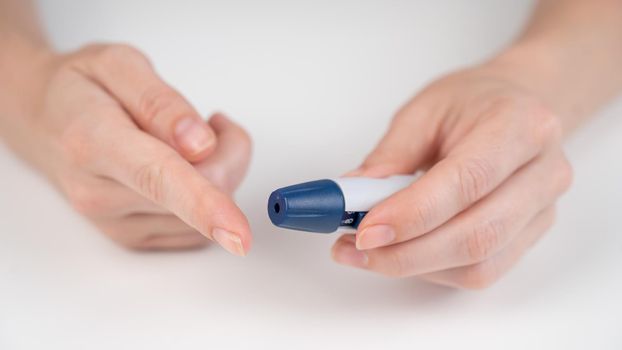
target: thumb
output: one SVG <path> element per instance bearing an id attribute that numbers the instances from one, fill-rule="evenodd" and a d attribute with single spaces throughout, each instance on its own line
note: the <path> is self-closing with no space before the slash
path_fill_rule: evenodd
<path id="1" fill-rule="evenodd" d="M 436 133 L 435 128 L 426 125 L 424 118 L 420 118 L 417 114 L 407 113 L 409 114 L 398 114 L 393 120 L 388 130 L 376 146 L 359 167 L 347 173 L 346 176 L 384 177 L 396 174 L 412 174 L 420 167 L 430 160 L 433 155 L 433 148 L 434 138 Z"/>
<path id="2" fill-rule="evenodd" d="M 117 100 L 130 115 L 135 123 L 143 130 L 173 147 L 188 161 L 195 162 L 203 159 L 212 152 L 216 145 L 216 136 L 213 130 L 203 120 L 195 109 L 176 90 L 169 86 L 157 75 L 148 59 L 139 51 L 131 47 L 123 45 L 102 45 L 88 48 L 82 52 L 88 57 L 84 60 L 78 60 L 78 67 L 81 72 L 99 84 Z"/>

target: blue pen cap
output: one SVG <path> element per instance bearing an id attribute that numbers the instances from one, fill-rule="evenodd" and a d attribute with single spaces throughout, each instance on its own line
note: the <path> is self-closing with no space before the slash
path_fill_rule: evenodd
<path id="1" fill-rule="evenodd" d="M 275 190 L 270 196 L 268 202 L 268 214 L 273 224 L 279 227 L 311 232 L 330 233 L 335 231 L 339 228 L 345 208 L 345 201 L 343 193 L 335 181 L 325 179 L 298 184 Z"/>

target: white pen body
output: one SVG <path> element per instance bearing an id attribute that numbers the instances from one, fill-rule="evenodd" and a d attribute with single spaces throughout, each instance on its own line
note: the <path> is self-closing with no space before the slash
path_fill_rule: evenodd
<path id="1" fill-rule="evenodd" d="M 368 212 L 379 203 L 393 194 L 407 187 L 417 179 L 420 175 L 416 174 L 414 175 L 397 175 L 385 178 L 347 177 L 332 179 L 340 188 L 343 194 L 345 203 L 345 212 Z"/>

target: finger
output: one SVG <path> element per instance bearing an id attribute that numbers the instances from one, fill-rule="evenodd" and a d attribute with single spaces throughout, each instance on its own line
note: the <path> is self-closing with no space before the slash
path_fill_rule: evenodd
<path id="1" fill-rule="evenodd" d="M 367 156 L 362 165 L 345 175 L 350 176 L 384 177 L 396 174 L 412 174 L 424 163 L 433 156 L 433 144 L 438 126 L 430 122 L 429 118 L 424 118 L 429 113 L 420 106 L 424 104 L 412 103 L 397 114 L 386 133 L 371 153 Z"/>
<path id="2" fill-rule="evenodd" d="M 465 259 L 473 259 L 489 253 L 511 239 L 513 234 L 520 230 L 539 211 L 550 204 L 569 187 L 572 176 L 571 168 L 561 150 L 554 150 L 540 156 L 519 170 L 494 191 L 469 208 L 452 218 L 444 224 L 417 239 L 417 232 L 400 230 L 389 241 L 369 230 L 358 232 L 357 237 L 357 249 L 371 249 L 385 246 L 392 247 L 397 243 L 405 242 L 415 256 L 415 269 L 431 268 L 439 264 L 459 264 Z M 431 260 L 423 257 L 435 257 L 440 258 Z M 457 250 L 447 254 L 451 247 Z M 471 250 L 456 251 L 466 247 Z"/>
<path id="3" fill-rule="evenodd" d="M 545 210 L 535 217 L 533 221 L 523 230 L 518 238 L 491 259 L 477 264 L 455 268 L 419 275 L 419 277 L 436 283 L 473 289 L 482 288 L 493 282 L 515 263 L 524 251 L 534 244 L 541 235 L 549 229 L 554 220 L 554 211 L 552 207 Z M 342 235 L 335 243 L 332 249 L 332 256 L 335 261 L 341 264 L 364 269 L 368 269 L 369 263 L 368 253 L 356 249 L 354 235 Z"/>
<path id="4" fill-rule="evenodd" d="M 552 160 L 547 157 L 521 170 L 501 187 L 468 210 L 458 215 L 442 226 L 423 236 L 404 242 L 366 251 L 368 263 L 366 268 L 389 276 L 410 276 L 462 266 L 470 265 L 487 260 L 509 245 L 543 209 L 552 205 L 569 184 L 567 175 L 556 175 L 556 163 L 564 164 L 565 160 Z"/>
<path id="5" fill-rule="evenodd" d="M 205 237 L 194 230 L 163 234 L 142 232 L 135 232 L 120 234 L 114 232 L 119 232 L 112 227 L 105 229 L 99 228 L 116 243 L 127 248 L 137 250 L 166 250 L 189 249 L 200 248 L 206 246 L 208 241 Z"/>
<path id="6" fill-rule="evenodd" d="M 332 259 L 336 262 L 343 265 L 365 269 L 367 268 L 369 261 L 367 253 L 363 251 L 358 250 L 355 245 L 355 234 L 344 234 L 335 242 L 331 250 Z"/>
<path id="7" fill-rule="evenodd" d="M 138 194 L 134 191 L 112 180 L 100 177 L 88 176 L 72 177 L 70 181 L 65 185 L 63 191 L 67 196 L 73 208 L 80 213 L 92 219 L 108 219 L 121 217 L 136 212 L 152 214 L 167 214 L 169 211 Z"/>
<path id="8" fill-rule="evenodd" d="M 119 123 L 103 122 L 90 134 L 93 141 L 87 143 L 83 150 L 83 157 L 94 161 L 91 165 L 96 173 L 113 178 L 123 184 L 170 211 L 207 237 L 215 240 L 230 252 L 239 255 L 245 255 L 251 244 L 250 228 L 245 217 L 229 196 L 221 192 L 172 149 L 149 135 L 135 128 L 120 127 Z M 107 110 L 109 120 L 118 120 L 125 118 L 122 111 Z"/>
<path id="9" fill-rule="evenodd" d="M 219 141 L 217 146 L 213 153 L 204 160 L 195 164 L 195 168 L 200 172 L 215 185 L 223 191 L 227 193 L 231 193 L 235 190 L 242 180 L 247 171 L 251 155 L 251 140 L 247 132 L 240 126 L 221 114 L 216 114 L 209 120 L 209 124 L 216 133 Z"/>
<path id="10" fill-rule="evenodd" d="M 538 155 L 551 140 L 560 137 L 558 120 L 544 113 L 529 112 L 521 119 L 509 114 L 516 113 L 512 110 L 489 120 L 469 133 L 445 158 L 436 164 L 419 179 L 407 188 L 395 194 L 372 209 L 361 222 L 359 229 L 362 235 L 377 236 L 386 241 L 390 241 L 399 236 L 417 237 L 430 231 L 465 209 L 492 191 L 519 168 Z"/>
<path id="11" fill-rule="evenodd" d="M 496 281 L 514 266 L 519 259 L 524 255 L 527 250 L 535 244 L 552 225 L 554 221 L 555 212 L 552 207 L 544 211 L 531 222 L 516 240 L 515 240 L 507 247 L 489 260 L 477 264 L 440 271 L 418 276 L 432 282 L 459 288 L 474 289 L 480 289 L 488 287 Z"/>
<path id="12" fill-rule="evenodd" d="M 76 66 L 85 74 L 103 87 L 118 100 L 142 129 L 173 147 L 189 161 L 197 161 L 206 157 L 214 148 L 216 144 L 216 137 L 214 133 L 188 101 L 174 89 L 166 84 L 156 73 L 148 59 L 136 49 L 123 45 L 92 46 L 88 51 L 89 59 L 79 61 Z"/>
<path id="13" fill-rule="evenodd" d="M 114 238 L 132 235 L 142 237 L 154 234 L 163 235 L 175 235 L 181 232 L 185 233 L 195 231 L 194 229 L 174 215 L 134 214 L 120 218 L 96 220 L 97 226 Z"/>
<path id="14" fill-rule="evenodd" d="M 106 219 L 95 220 L 95 224 L 99 229 L 116 242 L 129 248 L 136 249 L 149 249 L 154 247 L 167 248 L 165 247 L 176 248 L 177 244 L 166 245 L 157 243 L 160 241 L 165 242 L 178 243 L 183 247 L 188 246 L 182 242 L 193 242 L 194 247 L 198 236 L 204 241 L 208 240 L 206 238 L 174 215 L 133 214 L 122 218 Z M 177 238 L 165 239 L 164 236 L 183 236 L 183 238 Z M 153 244 L 149 244 L 153 240 L 157 241 Z M 189 237 L 195 237 L 190 240 Z"/>
<path id="15" fill-rule="evenodd" d="M 182 250 L 197 249 L 205 247 L 208 241 L 201 235 L 196 232 L 192 233 L 181 234 L 170 236 L 172 235 L 154 235 L 149 237 L 142 242 L 140 244 L 137 249 L 150 251 L 169 250 Z"/>

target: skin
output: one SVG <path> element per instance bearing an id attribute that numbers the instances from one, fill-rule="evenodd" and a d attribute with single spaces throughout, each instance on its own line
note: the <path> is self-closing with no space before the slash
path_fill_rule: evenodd
<path id="1" fill-rule="evenodd" d="M 48 46 L 39 30 L 30 2 L 2 0 L 0 4 L 0 103 L 0 131 L 3 139 L 14 151 L 42 173 L 63 193 L 74 207 L 117 243 L 130 248 L 151 250 L 196 248 L 205 245 L 206 237 L 216 241 L 233 254 L 245 255 L 251 244 L 251 234 L 247 220 L 230 196 L 244 176 L 250 159 L 251 145 L 249 136 L 240 126 L 221 114 L 214 115 L 206 123 L 186 100 L 158 76 L 147 58 L 137 50 L 125 45 L 92 45 L 67 54 L 56 53 Z"/>
<path id="2" fill-rule="evenodd" d="M 348 175 L 379 177 L 427 170 L 420 180 L 375 207 L 363 220 L 356 235 L 342 235 L 331 251 L 336 262 L 391 276 L 406 277 L 416 276 L 436 283 L 465 288 L 485 288 L 506 272 L 553 223 L 555 202 L 570 185 L 573 173 L 560 145 L 567 134 L 622 89 L 622 78 L 618 66 L 622 59 L 622 3 L 618 0 L 543 0 L 520 39 L 485 63 L 450 74 L 431 84 L 397 113 L 387 133 L 359 168 Z M 244 256 L 251 244 L 249 224 L 230 196 L 246 171 L 250 155 L 250 140 L 243 129 L 222 115 L 215 115 L 205 124 L 186 100 L 157 76 L 145 55 L 125 45 L 93 45 L 68 54 L 57 54 L 46 44 L 29 1 L 0 0 L 0 131 L 7 145 L 50 179 L 84 215 L 120 244 L 137 249 L 173 249 L 198 247 L 206 243 L 201 235 L 215 240 L 232 253 Z"/>
<path id="3" fill-rule="evenodd" d="M 356 235 L 344 235 L 334 245 L 332 255 L 337 262 L 390 276 L 403 277 L 417 276 L 426 280 L 454 287 L 477 289 L 489 286 L 507 271 L 553 224 L 556 201 L 572 182 L 572 170 L 562 150 L 563 138 L 622 88 L 622 77 L 618 66 L 622 59 L 622 2 L 609 0 L 589 1 L 572 0 L 558 1 L 541 1 L 523 35 L 513 44 L 494 58 L 480 65 L 459 71 L 435 81 L 404 106 L 396 115 L 387 133 L 359 168 L 347 175 L 377 177 L 426 171 L 419 180 L 373 208 L 361 223 Z"/>

